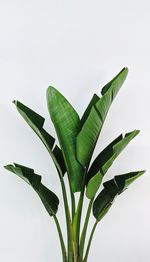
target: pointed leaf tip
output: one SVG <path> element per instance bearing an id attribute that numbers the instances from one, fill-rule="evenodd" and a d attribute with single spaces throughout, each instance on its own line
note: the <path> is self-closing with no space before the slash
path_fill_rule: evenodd
<path id="1" fill-rule="evenodd" d="M 13 100 L 12 103 L 16 105 L 17 104 L 17 100 Z"/>
<path id="2" fill-rule="evenodd" d="M 9 170 L 11 165 L 6 165 L 4 166 L 3 167 L 7 170 Z"/>
<path id="3" fill-rule="evenodd" d="M 139 129 L 135 129 L 134 131 L 137 135 L 138 133 L 139 135 L 140 131 Z"/>
<path id="4" fill-rule="evenodd" d="M 51 86 L 50 85 L 47 89 L 47 90 L 52 91 L 57 91 L 55 87 Z"/>
<path id="5" fill-rule="evenodd" d="M 134 137 L 136 137 L 140 132 L 141 131 L 136 129 L 132 131 L 125 134 L 124 137 L 127 137 L 131 135 Z"/>
<path id="6" fill-rule="evenodd" d="M 46 96 L 52 95 L 56 93 L 60 93 L 55 87 L 51 86 L 50 85 L 47 89 L 46 95 L 48 95 Z"/>
<path id="7" fill-rule="evenodd" d="M 124 71 L 129 72 L 129 71 L 128 67 L 125 67 L 121 70 Z"/>
<path id="8" fill-rule="evenodd" d="M 113 88 L 114 89 L 113 94 L 113 96 L 116 96 L 116 94 L 124 82 L 128 74 L 128 68 L 126 67 L 124 67 L 113 79 L 102 88 L 101 93 L 103 96 L 108 91 L 110 90 L 111 92 Z"/>

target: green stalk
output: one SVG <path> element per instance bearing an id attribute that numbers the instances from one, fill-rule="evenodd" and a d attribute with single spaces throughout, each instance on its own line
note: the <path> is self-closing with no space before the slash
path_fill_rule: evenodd
<path id="1" fill-rule="evenodd" d="M 58 172 L 59 177 L 61 185 L 62 192 L 64 205 L 65 213 L 66 222 L 67 232 L 67 241 L 68 251 L 67 249 L 68 257 L 68 261 L 66 262 L 73 262 L 72 258 L 74 257 L 74 249 L 73 232 L 72 223 L 70 213 L 68 202 L 66 189 L 64 181 L 62 172 L 60 166 L 59 166 L 55 157 L 55 156 L 52 155 L 50 149 L 49 151 L 49 147 L 48 150 L 50 154 L 51 155 Z"/>
<path id="2" fill-rule="evenodd" d="M 74 257 L 74 249 L 73 242 L 74 244 L 73 237 L 73 231 L 71 219 L 68 203 L 66 190 L 64 182 L 63 177 L 60 177 L 60 180 L 62 189 L 64 204 L 65 210 L 66 222 L 67 228 L 67 232 L 68 248 L 68 262 L 73 262 L 72 258 Z"/>
<path id="3" fill-rule="evenodd" d="M 73 232 L 71 219 L 70 214 L 68 202 L 67 196 L 66 189 L 64 181 L 62 172 L 60 167 L 55 157 L 52 153 L 50 149 L 48 144 L 44 141 L 43 141 L 55 165 L 58 172 L 58 175 L 60 180 L 62 191 L 64 205 L 66 221 L 67 233 L 68 251 L 68 262 L 72 262 L 73 252 L 73 246 L 72 248 L 73 242 Z"/>
<path id="4" fill-rule="evenodd" d="M 73 238 L 73 232 L 71 218 L 69 208 L 67 196 L 66 189 L 64 181 L 62 172 L 60 166 L 59 166 L 55 157 L 52 153 L 47 144 L 48 143 L 44 143 L 49 153 L 53 160 L 55 165 L 58 172 L 58 175 L 60 180 L 62 192 L 64 205 L 66 221 L 67 233 L 68 256 L 68 261 L 66 262 L 73 262 L 72 259 L 73 255 L 74 257 Z"/>
<path id="5" fill-rule="evenodd" d="M 81 191 L 78 204 L 76 213 L 75 214 L 73 222 L 73 228 L 75 243 L 75 249 L 76 259 L 78 259 L 80 261 L 79 247 L 80 233 L 81 218 L 82 212 L 83 202 L 84 198 L 85 184 L 86 170 L 85 170 L 83 182 Z"/>
<path id="6" fill-rule="evenodd" d="M 72 193 L 72 191 L 71 191 L 71 203 L 72 203 L 72 221 L 73 221 L 75 214 L 76 205 L 75 205 L 75 197 L 74 197 L 74 194 Z M 71 189 L 70 189 L 71 190 Z"/>
<path id="7" fill-rule="evenodd" d="M 82 190 L 80 196 L 77 209 L 74 219 L 73 224 L 74 233 L 75 245 L 76 255 L 76 259 L 79 255 L 79 242 L 80 230 L 81 218 L 82 210 L 84 195 L 84 190 Z"/>
<path id="8" fill-rule="evenodd" d="M 64 240 L 62 234 L 62 233 L 59 222 L 56 216 L 56 215 L 53 216 L 57 229 L 59 238 L 62 252 L 63 262 L 67 262 L 67 258 L 66 249 L 64 242 Z"/>
<path id="9" fill-rule="evenodd" d="M 71 203 L 72 213 L 72 221 L 73 221 L 75 214 L 76 206 L 75 202 L 75 198 L 71 188 L 71 183 L 68 175 L 69 188 L 70 190 Z"/>
<path id="10" fill-rule="evenodd" d="M 82 262 L 84 249 L 86 235 L 88 224 L 91 212 L 91 210 L 93 202 L 94 199 L 91 199 L 89 203 L 89 206 L 88 207 L 86 216 L 84 225 L 81 236 L 80 241 L 80 245 L 79 250 L 80 250 L 79 254 L 80 252 L 80 258 Z"/>
<path id="11" fill-rule="evenodd" d="M 87 262 L 87 260 L 90 248 L 93 237 L 96 227 L 98 223 L 97 219 L 96 222 L 95 222 L 90 235 L 88 243 L 86 252 L 85 257 L 83 261 L 83 262 Z"/>

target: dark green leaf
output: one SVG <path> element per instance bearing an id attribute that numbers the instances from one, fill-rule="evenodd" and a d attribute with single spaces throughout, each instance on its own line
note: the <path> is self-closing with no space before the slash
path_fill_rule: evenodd
<path id="1" fill-rule="evenodd" d="M 135 136 L 139 134 L 139 130 L 135 130 L 133 131 L 124 135 L 125 136 L 121 135 L 119 136 L 106 147 L 96 158 L 93 162 L 89 170 L 87 177 L 87 182 L 94 176 L 99 172 L 105 175 L 105 174 L 113 163 L 114 161 L 122 151 L 129 143 Z"/>
<path id="2" fill-rule="evenodd" d="M 47 188 L 41 183 L 41 176 L 35 174 L 33 169 L 27 167 L 14 163 L 14 165 L 9 165 L 5 166 L 6 169 L 12 172 L 21 178 L 25 181 L 36 191 L 44 205 L 46 209 L 50 216 L 51 216 L 55 215 L 58 209 L 59 201 L 58 197 L 51 191 Z"/>
<path id="3" fill-rule="evenodd" d="M 45 120 L 44 118 L 29 108 L 20 102 L 18 101 L 14 101 L 14 103 L 16 106 L 19 112 L 28 124 L 40 138 L 45 145 L 47 147 L 51 149 L 52 149 L 53 145 L 54 145 L 55 139 L 46 132 L 43 128 L 43 127 Z"/>
<path id="4" fill-rule="evenodd" d="M 61 168 L 62 173 L 65 174 L 66 170 L 66 167 L 64 159 L 62 152 L 62 151 L 56 144 L 53 150 L 53 153 L 55 157 L 57 160 L 57 162 Z"/>
<path id="5" fill-rule="evenodd" d="M 94 202 L 93 207 L 93 214 L 97 221 L 100 221 L 106 214 L 112 205 L 114 199 L 111 196 L 109 192 L 105 189 L 103 189 L 98 196 Z"/>
<path id="6" fill-rule="evenodd" d="M 102 89 L 102 96 L 92 107 L 89 114 L 86 114 L 85 121 L 77 137 L 76 146 L 77 144 L 77 156 L 78 160 L 84 167 L 88 167 L 90 161 L 97 141 L 105 119 L 110 106 L 114 99 L 117 93 L 121 87 L 126 78 L 128 72 L 128 68 L 124 68 L 121 72 Z"/>
<path id="7" fill-rule="evenodd" d="M 58 146 L 54 148 L 55 152 L 52 151 L 54 145 L 55 139 L 49 134 L 47 132 L 43 127 L 45 120 L 44 118 L 20 102 L 18 101 L 14 101 L 14 103 L 16 106 L 18 111 L 24 119 L 28 124 L 34 131 L 39 137 L 47 149 L 51 156 L 59 173 L 63 173 L 63 175 L 66 171 L 66 169 L 65 167 L 62 153 Z"/>
<path id="8" fill-rule="evenodd" d="M 47 100 L 50 116 L 54 125 L 64 157 L 71 186 L 73 192 L 79 191 L 81 190 L 83 175 L 83 169 L 79 163 L 76 158 L 76 137 L 80 129 L 80 125 L 81 125 L 79 117 L 77 113 L 74 109 L 61 93 L 57 91 L 54 87 L 49 87 L 47 91 Z"/>
<path id="9" fill-rule="evenodd" d="M 141 170 L 143 171 L 138 171 L 132 172 L 125 174 L 117 176 L 116 176 L 112 179 L 108 181 L 103 184 L 104 188 L 97 197 L 94 202 L 93 207 L 93 214 L 97 221 L 100 221 L 102 218 L 107 212 L 111 206 L 116 196 L 117 196 L 123 192 L 130 184 L 142 175 L 143 175 L 145 171 Z"/>

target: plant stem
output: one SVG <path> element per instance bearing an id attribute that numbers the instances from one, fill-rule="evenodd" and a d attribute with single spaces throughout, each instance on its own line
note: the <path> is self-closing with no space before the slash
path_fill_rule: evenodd
<path id="1" fill-rule="evenodd" d="M 73 222 L 74 237 L 75 241 L 75 247 L 76 259 L 78 259 L 77 261 L 79 260 L 80 261 L 79 247 L 80 233 L 81 216 L 82 212 L 83 202 L 84 198 L 85 184 L 86 170 L 85 170 L 83 182 L 81 191 L 78 204 L 76 213 L 75 214 Z"/>
<path id="2" fill-rule="evenodd" d="M 71 196 L 72 210 L 72 221 L 73 221 L 75 214 L 76 205 L 75 204 L 75 198 L 73 193 L 72 192 L 71 190 Z"/>
<path id="3" fill-rule="evenodd" d="M 93 228 L 92 229 L 88 243 L 86 252 L 85 257 L 83 261 L 83 262 L 87 262 L 87 258 L 88 258 L 89 251 L 93 237 L 96 227 L 98 223 L 98 222 L 97 220 L 94 224 Z"/>
<path id="4" fill-rule="evenodd" d="M 63 261 L 63 262 L 67 262 L 67 258 L 66 249 L 64 242 L 64 240 L 62 234 L 62 233 L 59 222 L 56 216 L 56 215 L 53 216 L 57 229 L 58 233 L 61 246 Z"/>
<path id="5" fill-rule="evenodd" d="M 71 183 L 68 175 L 69 188 L 70 190 L 71 203 L 72 213 L 72 221 L 73 221 L 75 214 L 76 206 L 75 202 L 75 198 L 71 188 Z"/>
<path id="6" fill-rule="evenodd" d="M 81 191 L 80 197 L 79 200 L 77 209 L 74 219 L 73 228 L 74 226 L 74 235 L 75 243 L 76 253 L 76 257 L 80 256 L 79 255 L 79 244 L 80 228 L 81 216 L 83 203 L 84 195 L 84 191 Z"/>
<path id="7" fill-rule="evenodd" d="M 72 258 L 74 257 L 74 253 L 75 253 L 74 249 L 74 245 L 73 230 L 71 218 L 70 213 L 68 202 L 66 189 L 64 181 L 62 172 L 60 167 L 57 162 L 56 158 L 52 155 L 53 160 L 57 169 L 61 185 L 62 192 L 64 205 L 65 213 L 66 222 L 67 232 L 67 244 L 68 250 L 67 248 L 68 258 L 67 262 L 73 262 Z"/>
<path id="8" fill-rule="evenodd" d="M 52 152 L 49 148 L 48 144 L 46 143 L 44 143 L 49 153 L 53 160 L 55 165 L 58 172 L 58 175 L 60 180 L 62 192 L 64 205 L 66 221 L 67 232 L 67 236 L 68 256 L 68 261 L 66 262 L 73 262 L 72 259 L 74 250 L 72 246 L 73 246 L 73 232 L 71 219 L 70 214 L 68 202 L 67 196 L 66 189 L 63 177 L 63 174 L 61 169 L 55 157 Z"/>
<path id="9" fill-rule="evenodd" d="M 80 248 L 79 246 L 80 252 L 79 252 L 80 254 L 80 258 L 82 262 L 84 249 L 86 235 L 88 224 L 91 212 L 91 210 L 93 202 L 94 199 L 91 199 L 89 203 L 89 206 L 88 207 L 86 216 L 84 225 L 81 236 L 80 241 Z"/>
<path id="10" fill-rule="evenodd" d="M 74 244 L 73 231 L 72 224 L 70 214 L 68 203 L 66 190 L 64 182 L 63 177 L 60 177 L 60 180 L 62 189 L 64 204 L 65 210 L 66 222 L 67 230 L 67 234 L 68 250 L 68 262 L 73 262 L 72 258 L 74 257 L 74 249 L 73 242 Z"/>

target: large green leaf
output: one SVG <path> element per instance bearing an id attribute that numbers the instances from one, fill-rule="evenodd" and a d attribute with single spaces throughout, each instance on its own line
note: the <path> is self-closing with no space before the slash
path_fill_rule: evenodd
<path id="1" fill-rule="evenodd" d="M 119 136 L 108 145 L 96 158 L 93 162 L 88 172 L 87 177 L 87 182 L 89 182 L 92 177 L 93 177 L 99 173 L 103 175 L 105 175 L 105 174 L 113 163 L 114 161 L 122 151 L 129 143 L 133 138 L 139 134 L 139 130 L 134 130 L 133 132 L 127 133 L 123 136 L 122 134 Z"/>
<path id="2" fill-rule="evenodd" d="M 123 192 L 129 185 L 143 174 L 144 174 L 145 171 L 141 170 L 143 171 L 138 171 L 132 172 L 125 174 L 116 176 L 112 179 L 108 181 L 103 184 L 104 188 L 97 197 L 94 202 L 93 207 L 93 214 L 97 221 L 100 221 L 103 217 L 108 211 L 112 204 L 116 196 L 117 196 Z"/>
<path id="3" fill-rule="evenodd" d="M 107 85 L 103 87 L 102 92 L 102 96 L 97 102 L 96 98 L 96 103 L 92 102 L 91 103 L 87 112 L 83 119 L 83 124 L 81 130 L 78 135 L 77 138 L 76 142 L 77 156 L 78 161 L 85 167 L 87 168 L 90 162 L 95 146 L 101 130 L 108 111 L 110 107 L 110 106 L 118 92 L 125 80 L 128 72 L 128 68 L 124 68 L 117 76 L 110 81 Z M 91 104 L 93 105 L 91 108 Z M 85 123 L 84 121 L 85 118 Z"/>
<path id="4" fill-rule="evenodd" d="M 21 178 L 31 186 L 36 191 L 44 205 L 46 209 L 50 216 L 51 216 L 55 215 L 58 209 L 59 201 L 58 197 L 51 191 L 47 188 L 41 183 L 41 176 L 40 176 L 36 174 L 35 173 L 33 169 L 20 165 L 15 163 L 14 165 L 9 165 L 5 166 L 6 169 L 12 172 Z"/>
<path id="5" fill-rule="evenodd" d="M 77 113 L 71 105 L 60 92 L 59 92 L 53 87 L 49 87 L 47 91 L 47 100 L 50 116 L 54 125 L 64 157 L 71 186 L 73 192 L 80 191 L 82 186 L 83 173 L 83 169 L 78 161 L 77 162 L 76 155 L 76 137 L 80 130 L 81 124 L 79 117 Z"/>
<path id="6" fill-rule="evenodd" d="M 87 175 L 87 182 L 86 180 L 87 185 L 86 196 L 90 199 L 94 197 L 98 190 L 101 184 L 103 177 L 106 173 L 115 160 L 122 151 L 128 144 L 139 132 L 139 130 L 133 130 L 135 131 L 125 134 L 125 136 L 121 135 L 119 136 L 104 149 L 96 158 L 92 164 Z"/>
<path id="7" fill-rule="evenodd" d="M 41 140 L 47 149 L 52 158 L 54 162 L 56 167 L 60 174 L 65 174 L 66 170 L 66 169 L 63 157 L 62 152 L 58 146 L 56 145 L 53 151 L 53 147 L 55 142 L 55 139 L 49 134 L 47 132 L 43 127 L 44 125 L 45 119 L 37 113 L 31 109 L 20 102 L 18 101 L 14 101 L 14 103 L 16 106 L 18 111 L 24 119 L 28 124 L 31 127 Z"/>

